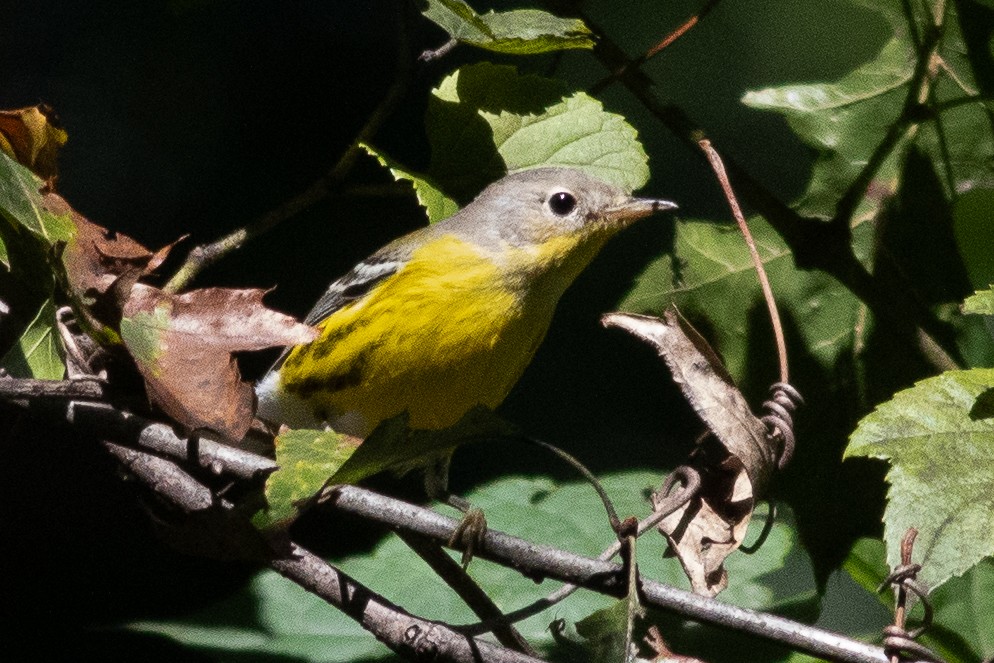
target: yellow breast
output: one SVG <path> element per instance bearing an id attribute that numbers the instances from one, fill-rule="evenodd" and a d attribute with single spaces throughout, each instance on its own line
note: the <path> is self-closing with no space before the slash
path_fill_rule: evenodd
<path id="1" fill-rule="evenodd" d="M 412 428 L 433 429 L 453 425 L 470 409 L 479 404 L 493 408 L 500 404 L 525 369 L 546 332 L 562 288 L 544 288 L 546 294 L 520 286 L 526 278 L 512 264 L 515 249 L 503 252 L 498 259 L 450 235 L 421 247 L 397 274 L 387 279 L 364 298 L 335 312 L 321 324 L 321 338 L 290 353 L 279 374 L 283 389 L 312 406 L 317 420 L 347 422 L 346 431 L 364 437 L 379 421 L 408 411 Z"/>

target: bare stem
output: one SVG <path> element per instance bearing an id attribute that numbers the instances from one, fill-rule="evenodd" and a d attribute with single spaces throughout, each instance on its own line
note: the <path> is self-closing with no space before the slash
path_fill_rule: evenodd
<path id="1" fill-rule="evenodd" d="M 783 330 L 778 310 L 764 266 L 753 237 L 739 205 L 720 156 L 708 139 L 702 138 L 697 142 L 706 155 L 720 183 L 735 219 L 745 240 L 752 258 L 767 306 L 776 341 L 778 351 L 781 382 L 789 382 L 789 375 L 787 353 Z"/>

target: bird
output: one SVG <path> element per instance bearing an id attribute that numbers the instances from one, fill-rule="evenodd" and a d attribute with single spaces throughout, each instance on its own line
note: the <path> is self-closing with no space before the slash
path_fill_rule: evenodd
<path id="1" fill-rule="evenodd" d="M 622 189 L 576 168 L 540 167 L 511 173 L 486 187 L 472 202 L 450 217 L 410 233 L 384 246 L 332 283 L 304 320 L 321 333 L 316 340 L 293 348 L 256 386 L 258 418 L 293 428 L 329 427 L 338 432 L 364 439 L 380 422 L 406 413 L 410 430 L 436 430 L 451 427 L 476 406 L 495 409 L 507 396 L 533 358 L 548 329 L 561 296 L 610 238 L 639 219 L 677 207 L 671 201 L 633 197 Z M 424 458 L 424 465 L 435 468 L 425 485 L 433 496 L 447 496 L 448 459 Z"/>

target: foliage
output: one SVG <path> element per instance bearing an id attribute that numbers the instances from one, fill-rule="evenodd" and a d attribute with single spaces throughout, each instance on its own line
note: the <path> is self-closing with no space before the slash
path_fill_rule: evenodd
<path id="1" fill-rule="evenodd" d="M 754 557 L 736 553 L 725 561 L 729 583 L 720 600 L 810 621 L 853 637 L 873 639 L 892 617 L 893 600 L 875 587 L 900 560 L 898 543 L 909 526 L 920 530 L 913 554 L 936 610 L 936 625 L 923 641 L 952 662 L 992 656 L 991 422 L 994 409 L 994 115 L 993 4 L 987 0 L 672 3 L 668 4 L 564 3 L 489 11 L 458 0 L 423 0 L 403 17 L 405 39 L 389 20 L 368 25 L 356 9 L 328 5 L 281 34 L 244 24 L 255 9 L 197 0 L 175 3 L 146 23 L 170 28 L 123 41 L 96 32 L 107 58 L 126 50 L 114 85 L 116 105 L 88 89 L 83 96 L 109 126 L 126 126 L 154 107 L 159 143 L 148 126 L 129 135 L 126 156 L 100 169 L 95 140 L 72 142 L 88 129 L 88 114 L 65 102 L 66 131 L 40 106 L 0 113 L 0 364 L 10 376 L 62 379 L 67 365 L 56 310 L 68 304 L 83 330 L 137 376 L 141 393 L 130 401 L 188 431 L 210 430 L 231 441 L 242 439 L 251 421 L 252 394 L 237 368 L 236 354 L 305 341 L 314 332 L 261 305 L 262 287 L 281 284 L 270 297 L 307 300 L 334 275 L 424 215 L 411 214 L 415 198 L 431 222 L 444 219 L 505 173 L 541 165 L 575 166 L 631 192 L 643 188 L 682 205 L 677 222 L 647 221 L 619 237 L 568 294 L 545 347 L 502 412 L 518 428 L 563 443 L 599 471 L 624 514 L 646 515 L 642 492 L 688 455 L 696 429 L 661 363 L 624 337 L 592 328 L 608 307 L 655 316 L 674 303 L 714 345 L 754 406 L 776 374 L 771 329 L 750 258 L 693 141 L 706 134 L 726 157 L 786 327 L 792 380 L 809 402 L 796 419 L 798 450 L 793 464 L 774 478 L 770 496 L 783 504 L 770 538 Z M 469 438 L 487 439 L 457 455 L 490 482 L 469 494 L 495 528 L 595 556 L 613 537 L 588 487 L 541 477 L 539 460 L 513 447 L 511 429 L 488 418 L 442 435 L 413 435 L 389 421 L 365 444 L 329 431 L 281 431 L 257 526 L 286 525 L 327 481 L 360 481 L 430 454 L 446 455 Z M 377 660 L 389 655 L 370 635 L 270 570 L 222 598 L 176 610 L 112 615 L 128 634 L 156 634 L 223 660 Z M 326 536 L 336 565 L 416 614 L 458 625 L 475 619 L 393 536 L 362 547 L 362 536 L 345 526 Z M 190 231 L 200 244 L 265 214 L 330 169 L 311 190 L 336 194 L 201 276 L 213 286 L 176 294 L 159 282 L 177 267 L 170 242 Z M 566 657 L 589 636 L 610 643 L 620 627 L 609 599 L 581 592 L 520 628 L 541 650 Z M 711 660 L 737 660 L 735 636 L 650 614 L 673 650 Z M 475 560 L 469 570 L 502 609 L 517 607 L 550 591 L 508 569 Z M 263 84 L 240 79 L 316 32 L 335 55 L 298 63 Z M 648 576 L 688 587 L 679 566 L 651 535 L 639 543 L 639 568 Z M 235 68 L 229 32 L 242 36 L 266 33 L 248 62 Z M 408 90 L 393 107 L 377 108 L 387 84 L 416 65 Z M 666 48 L 652 48 L 705 4 L 699 22 Z M 364 68 L 397 48 L 405 65 L 368 74 Z M 111 184 L 131 167 L 151 169 L 146 183 Z M 785 649 L 758 647 L 754 660 L 800 658 Z M 364 196 L 400 180 L 402 201 Z M 44 94 L 33 89 L 25 101 L 0 92 L 0 109 L 20 107 Z M 297 76 L 307 79 L 298 96 L 271 91 Z M 556 641 L 546 627 L 555 616 L 566 620 L 565 640 Z M 357 150 L 333 168 L 334 156 L 355 139 Z M 378 132 L 356 129 L 385 109 Z M 412 64 L 414 50 L 431 52 L 427 63 Z M 294 525 L 313 537 L 313 517 Z M 77 161 L 56 169 L 56 153 Z M 4 33 L 27 24 L 5 20 Z M 102 221 L 87 221 L 69 202 Z"/>

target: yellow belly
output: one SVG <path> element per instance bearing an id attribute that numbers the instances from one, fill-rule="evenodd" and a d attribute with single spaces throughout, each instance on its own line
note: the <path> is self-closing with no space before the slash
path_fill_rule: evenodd
<path id="1" fill-rule="evenodd" d="M 312 406 L 317 420 L 350 422 L 348 433 L 365 436 L 381 421 L 408 411 L 412 429 L 436 429 L 454 425 L 469 410 L 479 404 L 492 408 L 500 404 L 526 368 L 546 332 L 560 291 L 538 296 L 518 291 L 509 272 L 454 238 L 444 238 L 416 252 L 406 266 L 359 301 L 337 311 L 321 324 L 321 338 L 292 352 L 280 370 L 281 388 Z"/>

